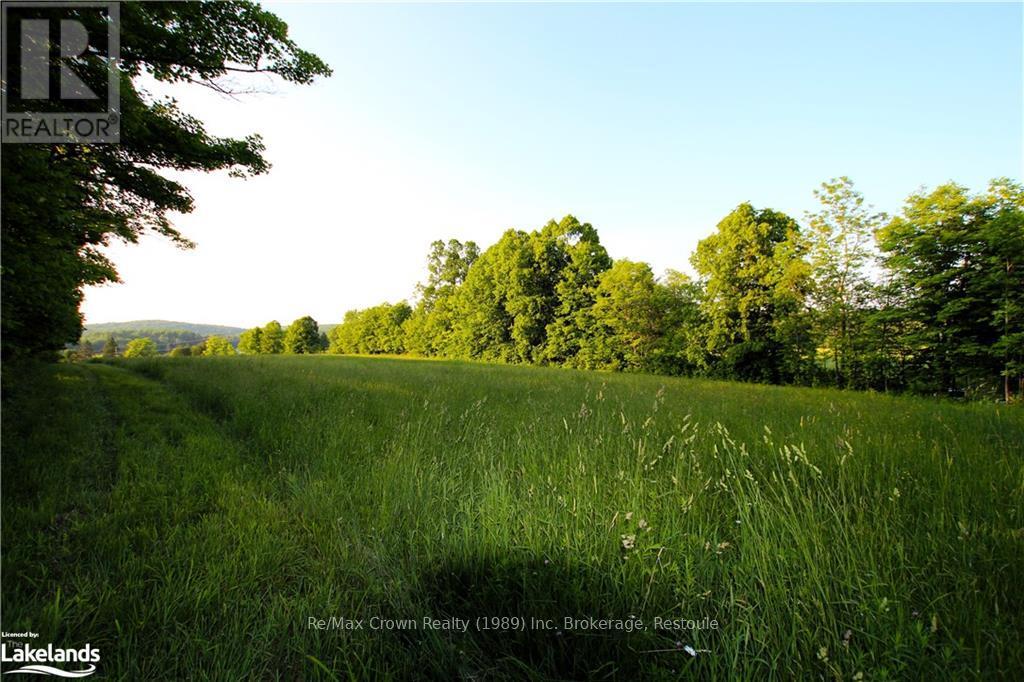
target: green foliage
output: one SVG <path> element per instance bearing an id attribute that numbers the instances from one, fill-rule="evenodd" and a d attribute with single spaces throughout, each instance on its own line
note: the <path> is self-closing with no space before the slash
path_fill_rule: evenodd
<path id="1" fill-rule="evenodd" d="M 716 233 L 700 241 L 691 262 L 704 282 L 705 347 L 713 373 L 724 377 L 771 382 L 789 382 L 804 376 L 809 366 L 812 346 L 805 312 L 805 297 L 810 284 L 808 263 L 804 260 L 806 249 L 797 224 L 792 218 L 770 209 L 756 209 L 744 202 L 719 223 Z"/>
<path id="2" fill-rule="evenodd" d="M 540 230 L 529 233 L 509 229 L 495 245 L 486 250 L 470 267 L 463 286 L 459 287 L 452 306 L 454 325 L 450 339 L 440 350 L 443 355 L 509 362 L 561 361 L 578 346 L 582 331 L 578 316 L 592 299 L 597 276 L 611 264 L 591 224 L 582 224 L 571 215 L 559 222 L 551 221 Z M 553 332 L 554 342 L 549 346 L 549 327 Z"/>
<path id="3" fill-rule="evenodd" d="M 662 334 L 662 315 L 656 291 L 658 286 L 648 264 L 619 260 L 600 277 L 590 315 L 591 321 L 590 332 L 582 343 L 577 362 L 580 367 L 621 370 L 642 370 L 651 368 L 649 363 Z"/>
<path id="4" fill-rule="evenodd" d="M 190 357 L 192 354 L 192 349 L 188 346 L 177 346 L 170 351 L 169 354 L 170 357 Z"/>
<path id="5" fill-rule="evenodd" d="M 91 346 L 85 343 L 80 343 L 78 347 L 74 352 L 73 356 L 73 360 L 81 362 L 90 359 L 94 354 Z"/>
<path id="6" fill-rule="evenodd" d="M 158 355 L 158 350 L 155 343 L 149 338 L 144 337 L 131 340 L 127 345 L 124 352 L 124 357 L 129 358 L 139 358 L 152 357 Z"/>
<path id="7" fill-rule="evenodd" d="M 847 177 L 823 183 L 815 192 L 822 209 L 809 215 L 806 231 L 787 215 L 742 203 L 719 223 L 716 233 L 701 241 L 691 260 L 700 277 L 696 282 L 672 270 L 659 282 L 648 265 L 624 260 L 612 262 L 593 227 L 570 216 L 532 232 L 509 230 L 482 254 L 473 242 L 434 241 L 427 259 L 428 280 L 419 286 L 417 307 L 383 305 L 346 313 L 345 322 L 329 333 L 332 353 L 393 353 L 670 374 L 697 374 L 770 383 L 826 383 L 841 387 L 937 392 L 963 383 L 971 395 L 993 395 L 996 381 L 1001 381 L 1005 401 L 1020 393 L 1024 366 L 1023 192 L 1018 184 L 998 179 L 984 196 L 972 197 L 954 184 L 909 199 L 903 215 L 883 225 L 887 217 L 872 211 Z M 883 254 L 878 283 L 871 274 L 874 235 Z"/>
<path id="8" fill-rule="evenodd" d="M 153 340 L 159 352 L 168 352 L 175 347 L 183 345 L 193 345 L 202 341 L 208 336 L 217 332 L 200 333 L 191 329 L 159 328 L 152 329 L 144 327 L 135 328 L 124 326 L 110 332 L 98 332 L 87 329 L 81 337 L 81 341 L 88 344 L 97 352 L 101 352 L 111 337 L 117 347 L 122 347 L 134 338 L 146 337 Z M 233 340 L 238 338 L 236 334 L 223 333 L 217 334 Z M 220 327 L 224 329 L 234 329 L 229 327 Z"/>
<path id="9" fill-rule="evenodd" d="M 412 310 L 406 302 L 402 301 L 393 305 L 386 303 L 363 310 L 348 311 L 345 315 L 343 322 L 332 329 L 329 336 L 329 349 L 330 353 L 353 354 L 397 354 L 405 351 L 405 330 L 403 326 L 412 314 Z"/>
<path id="10" fill-rule="evenodd" d="M 284 333 L 279 322 L 275 320 L 266 324 L 262 329 L 260 336 L 260 353 L 265 354 L 279 354 L 284 352 Z"/>
<path id="11" fill-rule="evenodd" d="M 246 354 L 258 354 L 262 353 L 262 337 L 263 331 L 261 327 L 257 327 L 244 331 L 240 336 L 238 347 L 239 353 Z"/>
<path id="12" fill-rule="evenodd" d="M 273 73 L 287 81 L 306 83 L 331 70 L 315 56 L 298 48 L 288 36 L 285 23 L 251 2 L 151 3 L 123 3 L 120 30 L 120 97 L 121 143 L 116 145 L 8 145 L 1 156 L 2 207 L 2 337 L 5 356 L 57 348 L 80 337 L 82 286 L 118 280 L 116 271 L 101 249 L 113 239 L 133 243 L 146 232 L 164 235 L 183 248 L 192 243 L 170 225 L 170 212 L 188 213 L 194 202 L 183 184 L 160 173 L 164 169 L 207 172 L 223 169 L 240 176 L 265 173 L 269 166 L 263 156 L 264 146 L 258 134 L 241 139 L 212 137 L 198 120 L 181 111 L 174 100 L 155 98 L 136 85 L 143 75 L 168 83 L 197 82 L 228 93 L 223 76 L 245 72 Z M 76 68 L 105 73 L 106 61 L 87 54 Z M 98 23 L 88 28 L 100 32 L 107 28 Z M 82 15 L 87 23 L 101 20 Z"/>
<path id="13" fill-rule="evenodd" d="M 834 384 L 838 386 L 853 385 L 863 387 L 865 383 L 863 354 L 866 349 L 860 341 L 865 332 L 866 312 L 875 293 L 865 268 L 872 257 L 871 247 L 874 233 L 880 228 L 885 218 L 884 214 L 873 213 L 864 203 L 863 196 L 855 190 L 850 178 L 843 177 L 824 182 L 814 193 L 822 205 L 819 212 L 808 215 L 809 260 L 812 282 L 811 297 L 816 338 L 820 349 L 830 361 Z"/>
<path id="14" fill-rule="evenodd" d="M 908 383 L 920 390 L 985 392 L 1001 382 L 1005 400 L 1021 388 L 1024 329 L 1024 192 L 1020 185 L 1004 179 L 993 181 L 986 193 L 972 197 L 964 187 L 952 183 L 908 197 L 902 212 L 878 233 L 879 244 L 898 304 L 891 316 L 898 327 L 903 347 L 908 348 Z"/>
<path id="15" fill-rule="evenodd" d="M 243 329 L 231 326 L 163 320 L 135 320 L 135 321 L 100 323 L 90 323 L 85 328 L 83 334 L 93 337 L 105 337 L 110 334 L 118 335 L 122 333 L 141 331 L 147 336 L 164 332 L 190 332 L 196 336 L 204 338 L 215 334 L 230 338 L 237 337 Z"/>
<path id="16" fill-rule="evenodd" d="M 305 316 L 294 321 L 285 332 L 283 342 L 283 352 L 290 354 L 309 354 L 321 352 L 318 323 L 311 317 Z"/>
<path id="17" fill-rule="evenodd" d="M 433 241 L 427 260 L 428 277 L 426 282 L 416 285 L 420 303 L 426 310 L 431 310 L 439 299 L 449 297 L 465 279 L 470 268 L 480 255 L 479 247 L 472 240 L 463 243 L 456 239 L 450 239 L 447 243 L 441 240 Z"/>
<path id="18" fill-rule="evenodd" d="M 479 257 L 479 248 L 472 240 L 464 243 L 451 238 L 447 243 L 439 240 L 433 242 L 427 260 L 428 277 L 426 282 L 417 285 L 418 302 L 412 314 L 404 324 L 403 345 L 408 352 L 420 355 L 442 355 L 455 352 L 453 333 L 458 317 L 458 312 L 455 303 L 455 295 L 465 280 L 471 266 Z"/>
<path id="19" fill-rule="evenodd" d="M 113 334 L 109 334 L 104 344 L 102 350 L 102 355 L 107 358 L 112 358 L 116 356 L 118 352 L 118 345 Z"/>
<path id="20" fill-rule="evenodd" d="M 202 356 L 232 356 L 236 354 L 235 348 L 227 338 L 214 335 L 206 339 L 205 345 Z"/>

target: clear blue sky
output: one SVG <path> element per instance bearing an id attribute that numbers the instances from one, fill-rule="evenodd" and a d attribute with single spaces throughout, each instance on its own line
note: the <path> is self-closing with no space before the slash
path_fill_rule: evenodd
<path id="1" fill-rule="evenodd" d="M 263 133 L 274 168 L 267 177 L 243 183 L 223 177 L 190 178 L 200 209 L 177 223 L 200 247 L 188 255 L 146 239 L 141 247 L 111 249 L 127 283 L 89 292 L 85 310 L 91 322 L 147 317 L 250 325 L 310 313 L 324 322 L 339 320 L 345 309 L 408 296 L 422 273 L 427 244 L 435 238 L 455 236 L 490 244 L 507 227 L 532 229 L 570 212 L 596 226 L 613 256 L 649 261 L 657 269 L 687 269 L 690 251 L 734 205 L 747 200 L 801 217 L 813 205 L 812 188 L 830 176 L 849 175 L 873 205 L 892 213 L 914 188 L 954 180 L 980 190 L 992 176 L 1022 177 L 1022 8 L 1020 4 L 816 4 L 456 4 L 434 5 L 267 4 L 288 22 L 298 43 L 325 58 L 335 75 L 310 87 L 273 86 L 277 93 L 239 102 L 216 100 L 207 93 L 184 93 L 182 103 L 220 134 Z M 162 278 L 183 268 L 190 274 L 181 287 L 167 287 Z M 259 282 L 267 267 L 281 273 L 279 286 Z"/>

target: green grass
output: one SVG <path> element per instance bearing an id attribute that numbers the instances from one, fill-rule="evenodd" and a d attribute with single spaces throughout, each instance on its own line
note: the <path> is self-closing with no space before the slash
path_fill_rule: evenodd
<path id="1" fill-rule="evenodd" d="M 1024 676 L 1024 413 L 1019 409 L 818 390 L 448 362 L 326 357 L 159 359 L 7 370 L 3 419 L 3 629 L 40 631 L 42 641 L 101 648 L 100 673 L 121 679 L 620 678 L 880 679 Z M 555 621 L 551 631 L 311 630 L 307 620 L 332 616 L 397 618 L 517 616 Z M 649 628 L 630 633 L 564 630 L 563 617 L 642 618 Z M 718 630 L 660 631 L 651 627 L 655 616 L 717 619 Z M 709 650 L 692 658 L 680 645 Z"/>

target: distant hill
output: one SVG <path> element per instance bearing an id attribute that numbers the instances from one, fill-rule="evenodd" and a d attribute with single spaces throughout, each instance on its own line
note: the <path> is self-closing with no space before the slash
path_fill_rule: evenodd
<path id="1" fill-rule="evenodd" d="M 122 351 L 130 340 L 143 337 L 152 339 L 160 352 L 166 352 L 177 346 L 198 344 L 213 335 L 227 337 L 232 343 L 237 345 L 239 334 L 245 329 L 231 326 L 205 324 L 160 320 L 139 320 L 135 321 L 90 324 L 85 326 L 80 342 L 89 344 L 95 352 L 100 352 L 109 335 L 113 335 L 118 346 Z"/>
<path id="2" fill-rule="evenodd" d="M 106 334 L 118 332 L 139 330 L 158 331 L 186 331 L 202 336 L 217 335 L 230 337 L 239 335 L 245 329 L 230 326 L 159 320 L 139 320 L 135 321 L 87 324 L 82 335 Z"/>

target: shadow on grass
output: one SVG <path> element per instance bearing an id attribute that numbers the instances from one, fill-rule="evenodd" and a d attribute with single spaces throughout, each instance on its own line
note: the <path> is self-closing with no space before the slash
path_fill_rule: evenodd
<path id="1" fill-rule="evenodd" d="M 679 633 L 654 630 L 653 618 L 640 615 L 646 599 L 642 591 L 629 590 L 607 572 L 559 557 L 523 561 L 470 559 L 441 565 L 418 576 L 424 609 L 440 618 L 459 618 L 469 623 L 458 652 L 465 655 L 456 670 L 438 671 L 471 678 L 600 679 L 649 679 L 675 676 L 693 666 L 697 660 L 681 648 L 685 643 Z"/>

